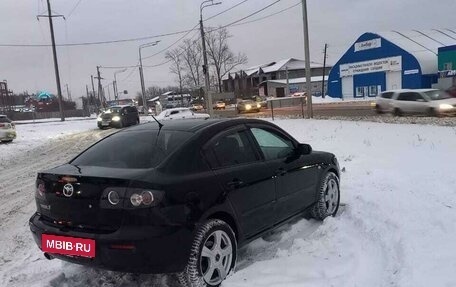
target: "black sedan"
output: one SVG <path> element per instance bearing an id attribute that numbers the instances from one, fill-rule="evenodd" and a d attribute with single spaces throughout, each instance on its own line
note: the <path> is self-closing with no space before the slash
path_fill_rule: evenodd
<path id="1" fill-rule="evenodd" d="M 122 128 L 128 126 L 135 125 L 140 123 L 139 114 L 138 109 L 134 106 L 114 106 L 107 109 L 100 114 L 97 119 L 97 124 L 100 129 L 108 128 L 109 127 Z"/>
<path id="2" fill-rule="evenodd" d="M 90 147 L 68 163 L 38 174 L 35 193 L 37 210 L 28 223 L 36 243 L 48 259 L 57 258 L 75 263 L 117 271 L 140 273 L 177 273 L 183 286 L 218 286 L 233 269 L 239 247 L 306 213 L 320 220 L 336 214 L 339 206 L 339 167 L 336 157 L 330 153 L 313 151 L 308 144 L 301 144 L 283 130 L 271 123 L 253 119 L 168 121 L 163 127 L 150 123 L 126 129 L 109 136 Z"/>

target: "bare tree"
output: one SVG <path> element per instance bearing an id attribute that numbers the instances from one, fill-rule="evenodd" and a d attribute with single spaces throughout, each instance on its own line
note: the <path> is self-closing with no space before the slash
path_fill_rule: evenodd
<path id="1" fill-rule="evenodd" d="M 202 72 L 202 67 L 203 57 L 201 44 L 197 41 L 193 41 L 187 38 L 180 47 L 182 50 L 182 57 L 184 64 L 185 69 L 185 73 L 184 77 L 186 82 L 191 88 L 198 89 L 201 87 L 203 73 Z"/>
<path id="2" fill-rule="evenodd" d="M 165 58 L 171 61 L 170 70 L 170 72 L 176 75 L 177 77 L 178 82 L 179 86 L 179 92 L 181 96 L 181 101 L 182 107 L 184 104 L 184 98 L 182 94 L 184 77 L 184 64 L 182 60 L 182 50 L 179 48 L 175 48 L 175 49 L 167 51 L 165 55 Z"/>
<path id="3" fill-rule="evenodd" d="M 221 28 L 217 29 L 209 28 L 206 34 L 207 49 L 208 57 L 215 70 L 217 79 L 218 87 L 219 92 L 222 92 L 222 78 L 231 71 L 235 68 L 240 65 L 246 64 L 248 60 L 246 55 L 242 53 L 234 54 L 230 49 L 228 45 L 228 39 L 232 37 L 226 28 Z"/>

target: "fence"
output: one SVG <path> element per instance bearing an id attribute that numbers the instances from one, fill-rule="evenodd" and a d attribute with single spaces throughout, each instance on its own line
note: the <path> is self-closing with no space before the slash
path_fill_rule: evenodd
<path id="1" fill-rule="evenodd" d="M 9 118 L 14 121 L 25 120 L 47 119 L 52 118 L 60 118 L 60 113 L 58 112 L 19 112 L 11 111 L 6 113 Z M 82 117 L 89 116 L 89 114 L 84 110 L 66 110 L 65 112 L 64 110 L 65 117 Z"/>

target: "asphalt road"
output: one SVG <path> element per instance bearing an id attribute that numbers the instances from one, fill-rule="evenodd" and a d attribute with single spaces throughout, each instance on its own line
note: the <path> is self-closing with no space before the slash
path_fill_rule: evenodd
<path id="1" fill-rule="evenodd" d="M 369 102 L 349 102 L 345 103 L 317 104 L 313 104 L 313 110 L 314 116 L 344 116 L 348 117 L 361 116 L 375 116 L 376 112 L 372 108 Z M 301 106 L 292 106 L 294 107 L 274 108 L 274 116 L 302 116 L 302 110 Z M 272 117 L 272 109 L 263 109 L 258 113 L 243 113 L 240 115 L 247 117 L 251 116 L 254 117 Z M 214 111 L 217 116 L 224 117 L 235 117 L 239 115 L 235 109 L 228 109 L 224 110 Z M 305 116 L 307 113 L 307 106 L 303 106 Z"/>

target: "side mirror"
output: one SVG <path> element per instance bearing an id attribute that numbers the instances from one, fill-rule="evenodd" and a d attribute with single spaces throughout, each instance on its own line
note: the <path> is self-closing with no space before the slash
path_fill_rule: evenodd
<path id="1" fill-rule="evenodd" d="M 296 153 L 300 155 L 307 155 L 311 153 L 312 151 L 312 147 L 308 144 L 299 144 L 297 148 L 296 149 Z"/>

